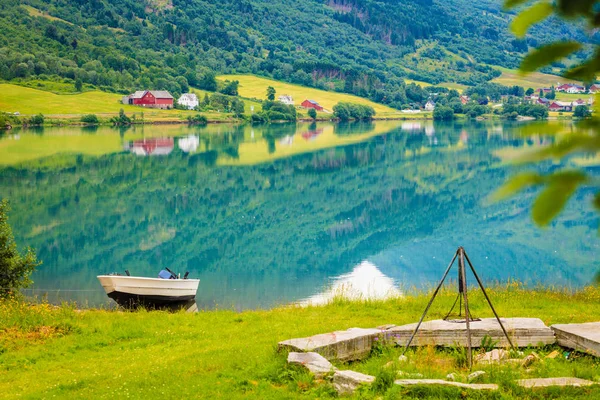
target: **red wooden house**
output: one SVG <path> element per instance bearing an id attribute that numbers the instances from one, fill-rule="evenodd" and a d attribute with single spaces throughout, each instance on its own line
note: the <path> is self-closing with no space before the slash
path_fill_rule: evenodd
<path id="1" fill-rule="evenodd" d="M 316 101 L 306 99 L 308 100 L 304 100 L 301 104 L 301 106 L 307 109 L 312 108 L 318 111 L 323 111 L 323 107 L 319 105 Z"/>
<path id="2" fill-rule="evenodd" d="M 174 97 L 167 91 L 153 91 L 147 90 L 145 91 L 137 91 L 131 95 L 126 97 L 127 103 L 129 104 L 143 106 L 141 107 L 155 108 L 168 109 L 173 108 L 173 103 Z"/>

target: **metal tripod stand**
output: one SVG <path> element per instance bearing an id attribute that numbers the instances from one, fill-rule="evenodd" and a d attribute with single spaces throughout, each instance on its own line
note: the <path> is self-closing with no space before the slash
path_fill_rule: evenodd
<path id="1" fill-rule="evenodd" d="M 465 266 L 465 258 L 480 288 L 503 332 L 511 348 L 515 349 L 509 336 L 493 306 L 477 273 L 463 247 L 461 245 L 456 252 L 452 260 L 448 266 L 441 280 L 435 290 L 432 297 L 427 305 L 423 314 L 420 319 L 405 348 L 403 354 L 407 351 L 418 331 L 429 309 L 442 286 L 448 274 L 456 259 L 458 259 L 458 296 L 449 312 L 443 320 L 447 320 L 454 308 L 457 301 L 464 302 L 464 307 L 465 317 L 464 321 L 460 320 L 450 321 L 453 322 L 466 323 L 468 355 L 467 356 L 467 363 L 470 370 L 472 363 L 472 350 L 470 322 L 480 320 L 478 319 L 473 319 L 468 306 L 467 284 Z M 459 316 L 463 305 L 459 304 Z"/>

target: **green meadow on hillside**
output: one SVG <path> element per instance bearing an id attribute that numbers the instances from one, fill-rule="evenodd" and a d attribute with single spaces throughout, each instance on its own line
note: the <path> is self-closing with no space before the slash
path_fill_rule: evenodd
<path id="1" fill-rule="evenodd" d="M 145 120 L 154 121 L 184 120 L 189 116 L 197 115 L 197 111 L 179 110 L 168 110 L 150 109 L 129 105 L 124 105 L 120 102 L 123 95 L 94 90 L 75 94 L 58 94 L 32 88 L 11 84 L 0 84 L 0 90 L 2 94 L 0 98 L 0 111 L 13 113 L 18 112 L 22 115 L 32 115 L 40 113 L 53 118 L 75 118 L 80 115 L 89 114 L 96 114 L 100 117 L 108 118 L 118 114 L 121 108 L 128 115 L 136 114 L 139 119 L 143 112 Z M 209 111 L 201 113 L 211 120 L 223 120 L 232 119 L 231 114 L 227 113 L 221 113 Z M 245 112 L 249 114 L 251 105 L 255 107 L 255 111 L 261 109 L 260 103 L 247 100 L 243 100 L 245 104 Z M 208 92 L 193 88 L 192 92 L 196 93 L 201 101 Z"/>
<path id="2" fill-rule="evenodd" d="M 391 323 L 399 325 L 416 321 L 422 312 L 430 294 L 420 294 L 383 301 L 350 302 L 338 299 L 324 307 L 303 307 L 289 306 L 266 310 L 238 312 L 227 310 L 201 311 L 197 313 L 135 312 L 92 310 L 78 312 L 69 306 L 55 307 L 45 304 L 32 306 L 10 301 L 0 302 L 0 366 L 3 378 L 0 382 L 0 398 L 125 398 L 164 399 L 189 398 L 324 399 L 337 397 L 328 380 L 316 380 L 302 369 L 286 366 L 286 352 L 277 352 L 277 343 L 282 340 L 357 327 L 373 327 Z M 375 375 L 379 381 L 371 388 L 360 391 L 352 398 L 371 399 L 393 398 L 518 399 L 600 398 L 600 387 L 526 390 L 516 386 L 513 380 L 527 377 L 572 376 L 600 381 L 599 359 L 574 353 L 567 360 L 563 357 L 538 362 L 529 369 L 506 366 L 478 366 L 488 372 L 482 382 L 500 384 L 499 392 L 478 393 L 459 389 L 387 387 L 390 375 L 382 365 L 397 359 L 401 348 L 385 347 L 376 350 L 368 360 L 346 364 L 336 363 L 338 368 L 356 370 Z M 600 288 L 589 288 L 573 293 L 544 289 L 533 292 L 512 284 L 489 291 L 496 308 L 502 317 L 541 317 L 546 324 L 593 321 L 600 319 Z M 460 351 L 423 348 L 408 353 L 410 364 L 401 368 L 422 374 L 427 378 L 439 378 L 450 372 L 466 375 L 469 371 L 460 364 Z M 439 294 L 429 314 L 430 319 L 441 318 L 455 299 L 455 291 L 445 290 Z M 471 291 L 470 305 L 473 313 L 480 317 L 492 316 L 480 291 Z M 542 356 L 559 347 L 548 346 L 536 351 Z M 524 348 L 526 355 L 533 350 Z"/>
<path id="3" fill-rule="evenodd" d="M 492 80 L 492 82 L 508 86 L 515 86 L 515 85 L 524 87 L 525 89 L 529 88 L 538 89 L 542 87 L 558 86 L 558 83 L 562 84 L 565 83 L 574 83 L 581 84 L 581 82 L 576 81 L 564 78 L 560 76 L 537 72 L 533 72 L 526 75 L 521 75 L 518 70 L 499 67 L 494 67 L 502 71 L 502 75 L 499 77 Z"/>
<path id="4" fill-rule="evenodd" d="M 389 116 L 395 116 L 399 115 L 399 111 L 381 104 L 376 103 L 364 98 L 343 93 L 331 92 L 273 80 L 251 75 L 222 75 L 216 78 L 222 81 L 228 80 L 232 81 L 236 80 L 240 82 L 239 89 L 239 95 L 246 98 L 265 99 L 267 87 L 272 86 L 276 91 L 276 98 L 280 95 L 287 94 L 292 96 L 297 107 L 301 102 L 307 99 L 315 100 L 327 111 L 332 112 L 333 106 L 339 102 L 347 102 L 368 105 L 374 108 L 376 112 L 376 117 Z"/>

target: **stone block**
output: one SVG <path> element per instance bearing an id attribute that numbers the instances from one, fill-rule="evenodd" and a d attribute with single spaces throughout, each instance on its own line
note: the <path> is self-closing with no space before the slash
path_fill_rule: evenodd
<path id="1" fill-rule="evenodd" d="M 336 371 L 333 377 L 333 385 L 338 394 L 342 395 L 347 394 L 351 394 L 361 385 L 370 385 L 375 381 L 375 377 L 357 372 L 349 370 L 344 370 L 340 371 Z"/>
<path id="2" fill-rule="evenodd" d="M 552 325 L 551 328 L 555 333 L 557 341 L 561 346 L 566 347 L 591 354 L 600 358 L 600 322 L 589 322 L 591 323 L 571 324 L 562 324 Z"/>
<path id="3" fill-rule="evenodd" d="M 493 384 L 467 384 L 458 382 L 441 380 L 442 379 L 401 379 L 396 381 L 393 383 L 402 386 L 427 385 L 432 385 L 453 386 L 467 389 L 480 390 L 497 390 L 499 385 Z"/>
<path id="4" fill-rule="evenodd" d="M 316 352 L 320 354 L 328 360 L 336 359 L 342 361 L 347 361 L 363 359 L 369 355 L 373 344 L 381 336 L 384 331 L 377 329 L 352 328 L 345 331 L 338 331 L 330 333 L 316 335 L 310 337 L 285 340 L 279 343 L 279 349 L 286 349 L 301 352 Z"/>
<path id="5" fill-rule="evenodd" d="M 523 387 L 528 388 L 541 388 L 555 386 L 570 386 L 574 387 L 589 386 L 597 384 L 596 382 L 591 381 L 578 378 L 568 377 L 558 377 L 556 378 L 545 378 L 523 379 L 517 381 L 517 384 Z"/>
<path id="6" fill-rule="evenodd" d="M 326 374 L 331 372 L 337 370 L 329 361 L 319 354 L 314 352 L 303 353 L 293 352 L 288 353 L 287 363 L 300 365 L 306 368 L 316 376 L 321 377 Z"/>
<path id="7" fill-rule="evenodd" d="M 466 323 L 441 320 L 434 320 L 423 323 L 410 346 L 425 346 L 429 345 L 438 346 L 467 346 Z M 518 347 L 536 346 L 541 343 L 545 345 L 555 343 L 555 338 L 552 330 L 539 319 L 535 318 L 502 318 L 501 320 L 514 345 Z M 488 336 L 496 343 L 496 347 L 507 347 L 509 344 L 504 335 L 500 326 L 495 318 L 486 318 L 479 321 L 474 321 L 470 323 L 472 343 L 472 347 L 479 347 L 484 337 Z M 386 332 L 398 345 L 405 346 L 417 325 L 417 323 L 390 328 Z"/>

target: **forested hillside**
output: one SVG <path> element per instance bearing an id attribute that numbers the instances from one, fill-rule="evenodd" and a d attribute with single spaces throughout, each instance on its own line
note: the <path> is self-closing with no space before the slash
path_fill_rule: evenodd
<path id="1" fill-rule="evenodd" d="M 92 85 L 105 90 L 127 92 L 136 88 L 168 89 L 176 94 L 186 91 L 189 85 L 214 91 L 214 73 L 251 73 L 309 86 L 352 93 L 398 107 L 410 100 L 410 90 L 406 90 L 403 77 L 436 84 L 451 82 L 474 85 L 491 79 L 501 74 L 490 65 L 514 68 L 528 48 L 555 37 L 575 37 L 585 41 L 584 35 L 553 20 L 541 25 L 524 40 L 517 40 L 507 32 L 511 15 L 502 12 L 500 2 L 495 0 L 470 1 L 466 0 L 224 0 L 220 1 L 208 0 L 3 0 L 0 5 L 0 78 L 6 80 L 66 80 L 80 88 Z"/>

